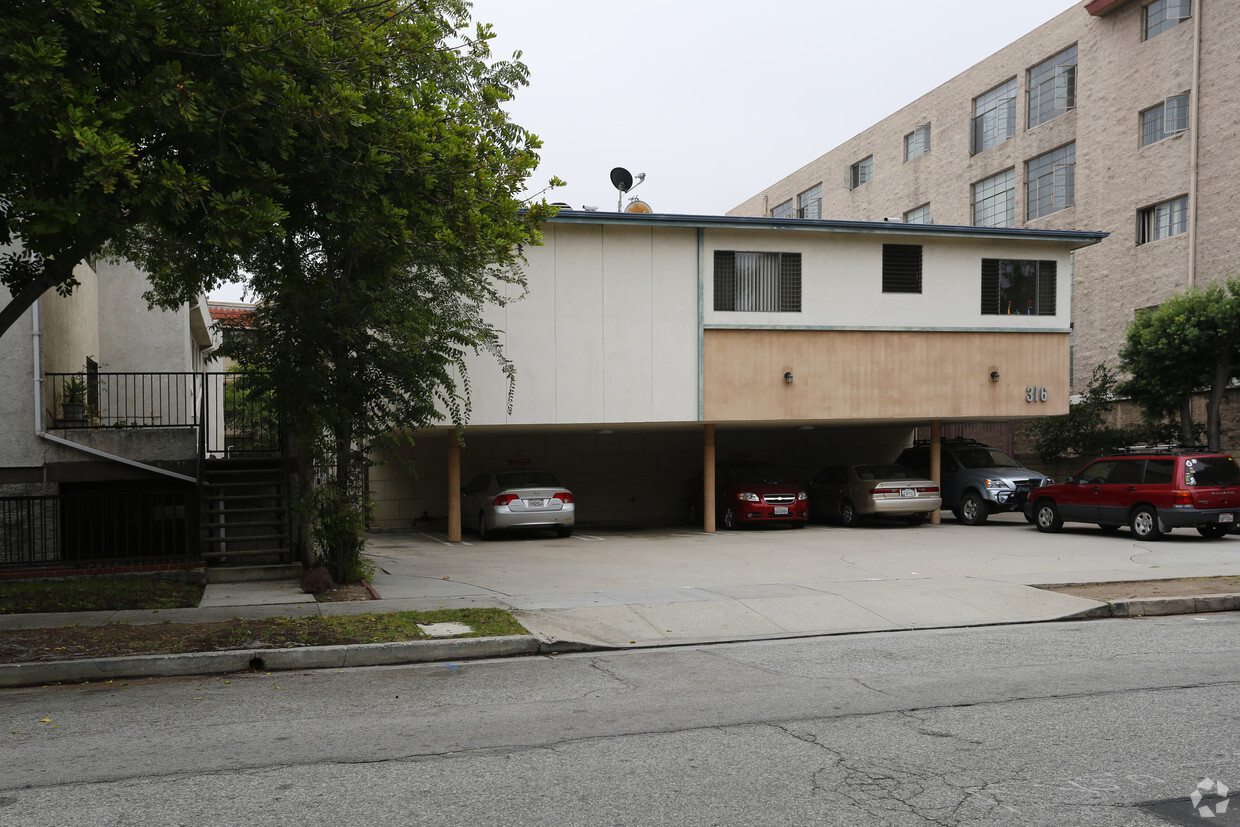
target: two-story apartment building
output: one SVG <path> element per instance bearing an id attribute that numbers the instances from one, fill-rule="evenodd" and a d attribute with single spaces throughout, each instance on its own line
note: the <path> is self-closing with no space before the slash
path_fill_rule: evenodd
<path id="1" fill-rule="evenodd" d="M 1175 292 L 1240 273 L 1240 245 L 1236 244 L 1234 184 L 1240 177 L 1240 157 L 1232 150 L 1240 108 L 1240 6 L 1228 0 L 1092 0 L 1072 8 L 738 205 L 730 215 L 845 219 L 1040 229 L 1086 228 L 1110 233 L 1106 241 L 1075 254 L 1073 292 L 1073 384 L 1080 389 L 1095 364 L 1114 362 L 1135 311 L 1158 304 Z"/>
<path id="2" fill-rule="evenodd" d="M 580 524 L 683 522 L 690 481 L 718 458 L 771 459 L 802 480 L 832 462 L 893 460 L 910 441 L 915 426 L 1063 413 L 1067 410 L 1072 254 L 1103 239 L 1104 233 L 874 222 L 562 212 L 544 227 L 545 245 L 528 250 L 528 294 L 491 317 L 518 372 L 511 408 L 500 366 L 481 356 L 470 364 L 472 410 L 462 449 L 450 427 L 420 430 L 403 456 L 417 469 L 389 461 L 371 470 L 375 528 L 398 529 L 449 517 L 449 536 L 459 536 L 459 484 L 479 472 L 516 465 L 551 468 L 574 492 Z"/>

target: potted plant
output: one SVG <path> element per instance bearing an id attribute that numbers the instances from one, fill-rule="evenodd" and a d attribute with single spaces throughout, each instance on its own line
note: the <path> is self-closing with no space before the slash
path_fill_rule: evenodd
<path id="1" fill-rule="evenodd" d="M 64 382 L 62 387 L 63 397 L 61 405 L 63 420 L 67 422 L 86 422 L 86 414 L 87 385 L 77 376 L 72 376 Z"/>

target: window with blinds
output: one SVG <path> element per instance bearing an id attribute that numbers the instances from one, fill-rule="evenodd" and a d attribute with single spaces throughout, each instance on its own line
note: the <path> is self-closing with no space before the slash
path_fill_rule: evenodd
<path id="1" fill-rule="evenodd" d="M 741 251 L 714 251 L 714 311 L 766 312 L 801 312 L 801 255 L 796 253 L 749 252 Z"/>
<path id="2" fill-rule="evenodd" d="M 882 293 L 922 293 L 922 245 L 884 244 L 882 250 Z"/>
<path id="3" fill-rule="evenodd" d="M 981 273 L 981 313 L 985 315 L 1054 315 L 1056 311 L 1056 262 L 1027 260 L 983 259 Z"/>

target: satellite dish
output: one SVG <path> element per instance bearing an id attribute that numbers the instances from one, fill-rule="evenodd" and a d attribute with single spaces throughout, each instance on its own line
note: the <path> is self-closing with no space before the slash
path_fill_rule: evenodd
<path id="1" fill-rule="evenodd" d="M 627 213 L 653 214 L 650 206 L 643 201 L 634 198 L 624 210 Z"/>
<path id="2" fill-rule="evenodd" d="M 627 192 L 633 187 L 633 177 L 629 171 L 621 167 L 616 167 L 611 170 L 610 177 L 612 184 L 622 193 Z"/>

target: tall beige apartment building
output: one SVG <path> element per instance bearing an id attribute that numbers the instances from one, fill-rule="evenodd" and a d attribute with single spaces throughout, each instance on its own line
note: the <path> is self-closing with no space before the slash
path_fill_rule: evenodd
<path id="1" fill-rule="evenodd" d="M 1076 251 L 1073 267 L 1073 388 L 1082 389 L 1094 364 L 1115 362 L 1134 312 L 1160 303 L 1177 291 L 1240 274 L 1240 4 L 1234 0 L 1093 0 L 1073 7 L 731 210 L 729 215 L 891 221 L 1051 230 L 1079 229 L 1111 233 L 1102 243 Z M 1038 314 L 1037 300 L 1001 288 L 999 300 L 983 290 L 982 313 Z M 977 303 L 977 293 L 959 296 L 961 302 Z"/>

